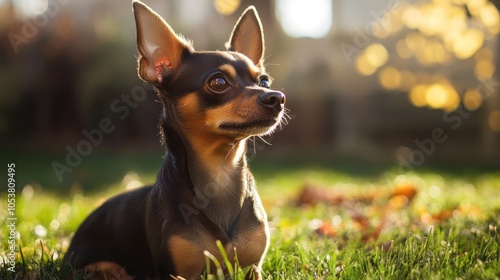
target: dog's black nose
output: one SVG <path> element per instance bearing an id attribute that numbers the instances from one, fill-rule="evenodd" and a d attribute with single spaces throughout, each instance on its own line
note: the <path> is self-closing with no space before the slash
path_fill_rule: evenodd
<path id="1" fill-rule="evenodd" d="M 259 100 L 266 106 L 270 108 L 276 113 L 280 111 L 281 111 L 284 106 L 285 102 L 286 99 L 284 94 L 280 92 L 276 91 L 270 91 L 272 92 L 267 92 L 259 96 Z"/>

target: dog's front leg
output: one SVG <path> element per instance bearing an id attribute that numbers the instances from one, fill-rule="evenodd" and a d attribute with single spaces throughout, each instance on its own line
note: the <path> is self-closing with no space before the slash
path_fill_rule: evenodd
<path id="1" fill-rule="evenodd" d="M 262 276 L 260 270 L 260 268 L 256 265 L 252 265 L 251 269 L 248 272 L 245 277 L 246 280 L 262 280 Z"/>

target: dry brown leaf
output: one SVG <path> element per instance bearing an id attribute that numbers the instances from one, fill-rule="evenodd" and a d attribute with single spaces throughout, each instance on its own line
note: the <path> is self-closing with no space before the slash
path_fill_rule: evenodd
<path id="1" fill-rule="evenodd" d="M 313 206 L 319 203 L 333 204 L 334 205 L 342 203 L 344 201 L 344 197 L 340 196 L 334 194 L 332 190 L 323 187 L 319 187 L 306 184 L 302 189 L 298 196 L 297 203 L 298 206 Z"/>
<path id="2" fill-rule="evenodd" d="M 336 236 L 336 232 L 331 223 L 332 222 L 325 220 L 327 221 L 323 221 L 321 226 L 317 229 L 316 228 L 316 233 L 320 236 L 334 237 Z"/>

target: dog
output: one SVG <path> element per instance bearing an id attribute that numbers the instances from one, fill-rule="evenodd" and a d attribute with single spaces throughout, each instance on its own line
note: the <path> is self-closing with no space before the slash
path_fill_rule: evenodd
<path id="1" fill-rule="evenodd" d="M 163 110 L 159 127 L 166 153 L 155 184 L 124 193 L 110 199 L 88 216 L 76 232 L 65 258 L 73 268 L 86 271 L 94 279 L 169 279 L 173 277 L 198 280 L 207 268 L 205 252 L 209 252 L 224 264 L 221 252 L 216 244 L 217 239 L 221 242 L 230 261 L 238 261 L 240 267 L 250 267 L 246 279 L 261 279 L 261 266 L 269 244 L 269 232 L 266 213 L 257 192 L 254 178 L 248 167 L 246 158 L 247 142 L 251 137 L 271 134 L 285 119 L 285 94 L 270 89 L 272 79 L 264 69 L 264 39 L 261 22 L 255 8 L 251 6 L 246 9 L 235 25 L 225 51 L 195 51 L 191 43 L 178 34 L 155 12 L 139 1 L 133 1 L 136 26 L 139 77 L 154 87 L 163 105 Z"/>

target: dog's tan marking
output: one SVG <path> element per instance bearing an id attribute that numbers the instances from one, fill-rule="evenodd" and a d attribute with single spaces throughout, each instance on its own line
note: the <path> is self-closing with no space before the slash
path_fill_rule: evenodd
<path id="1" fill-rule="evenodd" d="M 199 157 L 204 160 L 204 164 L 211 165 L 220 165 L 224 162 L 231 162 L 233 156 L 241 156 L 241 150 L 239 146 L 233 147 L 234 142 L 234 138 L 222 134 L 219 128 L 220 123 L 225 122 L 243 122 L 247 119 L 239 115 L 245 115 L 250 113 L 250 109 L 242 109 L 242 113 L 236 113 L 238 106 L 236 103 L 244 102 L 241 97 L 236 98 L 235 100 L 219 107 L 207 110 L 200 110 L 198 104 L 196 94 L 192 93 L 181 98 L 178 102 L 178 111 L 183 123 L 182 127 L 188 140 Z M 234 153 L 229 154 L 232 149 Z M 217 161 L 224 161 L 222 162 L 212 162 Z"/>
<path id="2" fill-rule="evenodd" d="M 206 265 L 205 258 L 202 247 L 198 244 L 189 241 L 185 239 L 178 236 L 171 236 L 168 241 L 168 249 L 170 249 L 172 259 L 178 275 L 173 276 L 181 276 L 187 279 L 191 279 L 199 277 L 203 271 Z"/>
<path id="3" fill-rule="evenodd" d="M 238 258 L 241 266 L 244 267 L 254 264 L 258 264 L 261 260 L 267 250 L 267 246 L 269 242 L 269 236 L 267 227 L 263 224 L 257 228 L 253 229 L 246 228 L 244 232 L 242 232 L 238 235 L 238 239 L 234 242 L 234 246 L 237 248 L 238 254 Z"/>
<path id="4" fill-rule="evenodd" d="M 256 65 L 253 61 L 246 56 L 245 56 L 240 53 L 236 52 L 230 52 L 217 53 L 220 55 L 227 58 L 228 59 L 234 61 L 243 60 L 246 64 L 251 76 L 256 78 L 257 77 L 264 73 L 265 73 L 265 71 L 264 67 L 260 64 Z"/>
<path id="5" fill-rule="evenodd" d="M 171 250 L 174 264 L 178 275 L 187 279 L 193 279 L 199 277 L 206 267 L 206 258 L 203 251 L 207 251 L 211 254 L 224 266 L 224 261 L 219 249 L 216 245 L 216 240 L 211 238 L 207 235 L 195 243 L 179 236 L 173 236 L 169 238 L 168 243 L 169 249 Z M 226 245 L 225 251 L 231 263 L 234 263 L 234 246 L 230 243 Z M 211 271 L 216 271 L 216 267 L 211 262 Z"/>
<path id="6" fill-rule="evenodd" d="M 258 77 L 262 74 L 266 72 L 265 71 L 263 67 L 256 66 L 252 63 L 253 64 L 250 64 L 248 68 L 252 77 Z"/>
<path id="7" fill-rule="evenodd" d="M 219 67 L 219 68 L 222 72 L 226 73 L 232 77 L 233 78 L 237 77 L 237 73 L 235 69 L 232 65 L 228 64 L 224 64 Z"/>
<path id="8" fill-rule="evenodd" d="M 200 276 L 206 267 L 206 259 L 203 251 L 207 251 L 215 257 L 224 268 L 224 261 L 215 240 L 207 236 L 195 242 L 193 242 L 179 236 L 169 237 L 168 244 L 178 276 L 188 279 L 194 279 Z M 267 250 L 268 236 L 266 227 L 263 223 L 260 227 L 241 233 L 238 238 L 234 243 L 229 243 L 224 247 L 229 260 L 233 265 L 235 262 L 235 247 L 240 267 L 245 267 L 251 265 L 257 265 L 256 273 L 260 268 L 260 265 L 265 252 Z M 211 261 L 211 272 L 217 269 Z M 254 279 L 260 279 L 260 273 L 254 274 Z M 226 268 L 223 272 L 227 273 Z"/>

